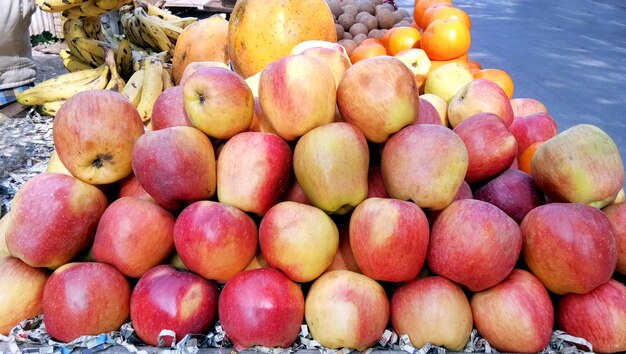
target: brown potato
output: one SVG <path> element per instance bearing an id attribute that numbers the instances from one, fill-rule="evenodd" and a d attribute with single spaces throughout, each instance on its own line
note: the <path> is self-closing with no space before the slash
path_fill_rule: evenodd
<path id="1" fill-rule="evenodd" d="M 342 39 L 345 32 L 345 31 L 344 27 L 340 24 L 336 23 L 335 25 L 337 36 L 338 39 Z"/>
<path id="2" fill-rule="evenodd" d="M 388 29 L 392 27 L 396 23 L 392 12 L 387 9 L 381 9 L 377 16 L 376 17 L 379 29 Z"/>
<path id="3" fill-rule="evenodd" d="M 353 16 L 351 17 L 355 17 L 358 13 L 358 11 L 357 9 L 354 5 L 346 4 L 344 2 L 343 10 L 344 14 L 349 14 Z"/>
<path id="4" fill-rule="evenodd" d="M 344 12 L 343 9 L 342 4 L 337 0 L 329 0 L 327 3 L 335 19 L 337 19 Z"/>
<path id="5" fill-rule="evenodd" d="M 347 31 L 352 27 L 355 22 L 355 20 L 353 16 L 349 14 L 345 13 L 341 15 L 340 15 L 337 21 L 342 27 L 343 25 L 344 30 Z"/>
<path id="6" fill-rule="evenodd" d="M 373 30 L 378 28 L 378 22 L 376 18 L 372 15 L 368 13 L 368 15 L 367 16 L 363 16 L 360 22 L 366 25 L 369 31 Z"/>
<path id="7" fill-rule="evenodd" d="M 362 23 L 356 22 L 358 23 L 355 23 L 351 26 L 349 31 L 353 36 L 354 37 L 359 34 L 364 34 L 366 35 L 369 31 L 366 25 Z"/>

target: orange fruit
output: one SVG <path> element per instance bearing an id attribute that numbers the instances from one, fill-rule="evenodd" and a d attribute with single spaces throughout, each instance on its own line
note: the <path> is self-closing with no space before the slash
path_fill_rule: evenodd
<path id="1" fill-rule="evenodd" d="M 470 65 L 469 67 L 467 56 L 467 52 L 459 57 L 448 60 L 431 60 L 431 68 L 430 70 L 431 72 L 439 67 L 449 63 L 456 62 L 461 64 L 467 68 L 467 69 L 471 70 Z"/>
<path id="2" fill-rule="evenodd" d="M 388 36 L 386 43 L 387 54 L 393 56 L 399 52 L 406 49 L 414 48 L 418 47 L 419 41 L 421 37 L 420 32 L 416 29 L 412 27 L 398 27 Z"/>
<path id="3" fill-rule="evenodd" d="M 536 142 L 527 147 L 518 157 L 518 169 L 530 175 L 530 170 L 531 162 L 532 158 L 536 151 L 543 142 L 544 141 L 539 141 L 541 142 Z"/>
<path id="4" fill-rule="evenodd" d="M 382 44 L 381 40 L 374 38 L 367 38 L 361 42 L 361 45 L 365 44 L 372 43 Z"/>
<path id="5" fill-rule="evenodd" d="M 473 74 L 476 79 L 481 78 L 489 79 L 499 85 L 504 91 L 507 95 L 510 100 L 513 96 L 514 90 L 514 84 L 512 79 L 510 75 L 504 70 L 498 69 L 488 68 L 490 69 L 482 69 L 477 71 Z"/>
<path id="6" fill-rule="evenodd" d="M 350 59 L 353 64 L 361 60 L 371 57 L 378 56 L 382 56 L 386 55 L 386 50 L 384 46 L 380 44 L 376 43 L 365 43 L 367 44 L 362 44 L 356 47 L 352 52 L 350 56 Z"/>
<path id="7" fill-rule="evenodd" d="M 446 2 L 451 4 L 452 0 L 416 0 L 415 3 L 413 16 L 416 23 L 419 24 L 421 23 L 421 19 L 423 14 L 426 9 L 427 8 L 432 5 L 438 3 Z"/>
<path id="8" fill-rule="evenodd" d="M 462 9 L 450 6 L 444 6 L 437 4 L 427 10 L 422 18 L 422 25 L 425 29 L 431 23 L 435 20 L 439 19 L 441 20 L 456 19 L 462 22 L 466 25 L 468 29 L 471 29 L 471 21 L 469 15 L 464 11 Z"/>
<path id="9" fill-rule="evenodd" d="M 431 60 L 448 60 L 457 58 L 467 53 L 470 47 L 471 41 L 470 31 L 464 23 L 458 20 L 435 20 L 425 29 L 420 40 L 420 46 L 428 55 Z"/>
<path id="10" fill-rule="evenodd" d="M 444 2 L 439 2 L 441 3 L 437 3 L 433 4 L 426 8 L 420 19 L 419 23 L 422 28 L 426 28 L 428 24 L 433 21 L 429 21 L 430 18 L 435 10 L 442 7 L 450 7 L 454 6 L 450 3 Z"/>

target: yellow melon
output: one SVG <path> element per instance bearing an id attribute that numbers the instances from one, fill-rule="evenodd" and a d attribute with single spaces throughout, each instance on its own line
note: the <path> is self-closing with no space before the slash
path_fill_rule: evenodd
<path id="1" fill-rule="evenodd" d="M 229 21 L 228 38 L 228 48 L 232 66 L 235 71 L 245 78 L 251 76 L 260 71 L 268 64 L 284 56 L 289 55 L 293 47 L 304 40 L 322 40 L 336 42 L 337 38 L 333 16 L 325 0 L 238 0 L 234 8 Z"/>

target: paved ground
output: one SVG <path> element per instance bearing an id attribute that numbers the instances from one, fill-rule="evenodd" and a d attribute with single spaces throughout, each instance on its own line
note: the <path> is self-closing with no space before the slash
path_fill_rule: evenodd
<path id="1" fill-rule="evenodd" d="M 472 44 L 469 55 L 473 59 L 479 61 L 485 69 L 489 67 L 504 69 L 511 74 L 515 84 L 514 97 L 533 97 L 543 102 L 557 122 L 560 131 L 581 123 L 594 124 L 606 131 L 617 143 L 622 155 L 626 160 L 626 66 L 623 61 L 626 54 L 626 3 L 622 0 L 595 1 L 589 0 L 559 1 L 509 0 L 453 0 L 454 4 L 468 12 L 472 21 Z M 413 0 L 399 0 L 400 6 L 412 10 Z"/>

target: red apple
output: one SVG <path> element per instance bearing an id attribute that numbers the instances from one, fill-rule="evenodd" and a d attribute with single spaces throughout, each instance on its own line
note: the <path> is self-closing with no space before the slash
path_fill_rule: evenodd
<path id="1" fill-rule="evenodd" d="M 135 140 L 144 133 L 144 127 L 140 116 L 134 105 L 124 96 L 117 92 L 109 90 L 89 90 L 76 94 L 66 101 L 56 115 L 53 124 L 53 135 L 55 148 L 62 163 L 73 175 L 83 181 L 93 184 L 107 184 L 115 182 L 127 176 L 132 172 L 131 161 L 131 152 Z"/>
<path id="2" fill-rule="evenodd" d="M 252 132 L 243 132 L 233 137 L 227 141 L 221 150 L 217 166 L 217 194 L 220 202 L 234 206 L 243 211 L 263 216 L 271 206 L 277 203 L 287 188 L 290 181 L 292 170 L 292 151 L 285 141 L 278 136 L 270 133 Z"/>
<path id="3" fill-rule="evenodd" d="M 504 352 L 538 353 L 544 350 L 550 341 L 554 322 L 554 310 L 550 296 L 541 282 L 530 273 L 524 270 L 514 269 L 508 277 L 501 283 L 489 289 L 474 294 L 471 299 L 471 306 L 474 323 L 480 335 L 499 351 Z"/>
<path id="4" fill-rule="evenodd" d="M 386 328 L 389 318 L 389 303 L 386 293 L 380 284 L 364 275 L 345 270 L 335 270 L 323 274 L 312 284 L 307 296 L 305 306 L 305 319 L 312 337 L 323 346 L 330 348 L 345 348 L 363 351 L 377 343 Z"/>
<path id="5" fill-rule="evenodd" d="M 551 200 L 565 202 L 591 204 L 598 207 L 606 206 L 612 202 L 624 185 L 624 165 L 618 147 L 608 134 L 596 126 L 585 124 L 578 124 L 558 134 L 540 145 L 531 159 L 531 175 L 536 184 Z"/>
<path id="6" fill-rule="evenodd" d="M 394 293 L 391 299 L 391 322 L 394 330 L 400 335 L 407 334 L 413 346 L 420 348 L 429 343 L 447 348 L 452 351 L 462 351 L 470 337 L 472 330 L 472 313 L 468 299 L 460 287 L 448 279 L 438 276 L 433 276 L 412 281 L 401 286 Z"/>
<path id="7" fill-rule="evenodd" d="M 385 187 L 382 172 L 380 166 L 370 166 L 368 173 L 368 193 L 367 198 L 372 198 L 376 197 L 383 198 L 388 198 L 389 196 Z"/>
<path id="8" fill-rule="evenodd" d="M 174 250 L 173 233 L 175 218 L 172 214 L 153 202 L 148 201 L 133 197 L 123 197 L 115 201 L 106 209 L 99 222 L 94 241 L 93 248 L 94 257 L 97 261 L 113 265 L 124 275 L 134 278 L 139 278 L 150 269 L 162 263 L 171 256 Z"/>
<path id="9" fill-rule="evenodd" d="M 182 261 L 188 269 L 208 279 L 224 282 L 245 268 L 256 254 L 258 241 L 257 228 L 252 218 L 237 208 L 225 204 L 209 201 L 200 201 L 187 206 L 179 215 L 174 226 L 174 241 L 176 249 Z"/>
<path id="10" fill-rule="evenodd" d="M 521 117 L 537 113 L 543 112 L 547 113 L 548 111 L 547 107 L 542 103 L 536 99 L 532 98 L 511 98 L 510 101 L 514 116 L 517 117 Z"/>
<path id="11" fill-rule="evenodd" d="M 616 203 L 603 209 L 610 222 L 613 227 L 615 233 L 617 246 L 618 258 L 616 269 L 616 271 L 626 276 L 626 202 Z"/>
<path id="12" fill-rule="evenodd" d="M 42 306 L 43 290 L 48 278 L 48 273 L 41 269 L 31 267 L 17 258 L 9 257 L 0 259 L 0 303 L 0 334 L 7 336 L 13 327 L 24 320 L 33 317 L 42 313 Z"/>
<path id="13" fill-rule="evenodd" d="M 494 114 L 500 118 L 507 128 L 511 125 L 514 117 L 509 98 L 500 86 L 488 79 L 476 79 L 471 81 L 461 88 L 448 103 L 448 120 L 453 128 L 468 118 L 480 113 L 490 113 Z"/>
<path id="14" fill-rule="evenodd" d="M 617 250 L 615 233 L 606 215 L 596 208 L 582 204 L 570 203 L 551 203 L 535 208 L 529 212 L 521 223 L 521 228 L 524 239 L 522 254 L 529 269 L 549 290 L 557 294 L 578 293 L 587 293 L 610 279 L 615 269 L 617 261 Z"/>
<path id="15" fill-rule="evenodd" d="M 509 169 L 504 172 L 475 191 L 474 198 L 480 200 L 490 203 L 498 207 L 519 224 L 521 223 L 526 214 L 536 207 L 545 204 L 545 197 L 541 191 L 537 188 L 530 176 L 520 170 Z"/>
<path id="16" fill-rule="evenodd" d="M 417 277 L 425 261 L 429 240 L 429 228 L 428 221 L 423 211 L 415 203 L 389 198 L 370 198 L 365 200 L 356 207 L 350 218 L 350 242 L 352 251 L 359 267 L 365 275 L 375 280 L 394 282 L 408 281 Z"/>
<path id="17" fill-rule="evenodd" d="M 442 121 L 438 111 L 436 109 L 433 104 L 426 99 L 419 97 L 419 114 L 415 123 L 420 124 L 430 124 L 443 125 Z"/>
<path id="18" fill-rule="evenodd" d="M 197 62 L 192 62 L 187 65 L 183 71 L 183 72 L 178 83 L 178 86 L 182 87 L 190 76 L 197 71 L 204 68 L 211 67 L 215 67 L 230 70 L 229 66 L 219 61 L 201 61 Z"/>
<path id="19" fill-rule="evenodd" d="M 216 185 L 216 164 L 213 147 L 208 137 L 196 128 L 184 126 L 178 126 L 150 132 L 143 135 L 134 145 L 132 161 L 134 173 L 145 190 L 163 207 L 171 211 L 181 210 L 187 204 L 196 201 L 210 198 L 215 193 Z"/>
<path id="20" fill-rule="evenodd" d="M 9 218 L 8 213 L 6 214 L 0 218 L 0 259 L 2 259 L 11 256 L 6 244 L 6 236 L 8 229 L 9 224 L 8 222 Z"/>
<path id="21" fill-rule="evenodd" d="M 443 209 L 452 202 L 460 187 L 465 177 L 468 166 L 468 153 L 462 139 L 451 130 L 440 125 L 422 124 L 415 124 L 407 127 L 395 134 L 385 143 L 381 158 L 381 168 L 386 189 L 391 197 L 403 200 L 411 200 L 424 209 Z"/>
<path id="22" fill-rule="evenodd" d="M 561 329 L 572 335 L 584 338 L 592 344 L 594 352 L 609 353 L 622 352 L 626 351 L 626 286 L 615 280 L 609 280 L 588 293 L 584 294 L 568 294 L 558 299 L 556 306 L 556 314 L 557 328 Z"/>
<path id="23" fill-rule="evenodd" d="M 241 76 L 230 70 L 218 67 L 205 67 L 191 74 L 183 86 L 184 106 L 192 125 L 211 137 L 219 139 L 227 139 L 240 132 L 246 131 L 250 125 L 254 111 L 254 101 L 252 91 Z"/>
<path id="24" fill-rule="evenodd" d="M 448 126 L 447 109 L 447 102 L 441 97 L 434 94 L 423 94 L 419 96 L 421 100 L 425 100 L 432 104 L 433 107 L 435 108 L 439 115 L 442 126 Z"/>
<path id="25" fill-rule="evenodd" d="M 497 115 L 490 113 L 479 113 L 475 115 L 467 118 L 455 127 L 454 131 L 464 142 L 468 152 L 469 158 L 469 164 L 465 179 L 470 185 L 484 181 L 499 174 L 510 167 L 517 155 L 517 144 L 515 139 L 501 119 Z"/>
<path id="26" fill-rule="evenodd" d="M 293 158 L 293 169 L 298 182 L 312 204 L 330 214 L 345 214 L 366 198 L 368 185 L 369 151 L 366 139 L 361 131 L 353 125 L 343 122 L 334 122 L 313 129 L 300 138 L 295 146 Z"/>
<path id="27" fill-rule="evenodd" d="M 173 86 L 163 91 L 157 98 L 153 107 L 151 119 L 152 129 L 157 130 L 174 126 L 192 126 L 192 124 L 185 109 L 183 93 L 183 86 Z"/>
<path id="28" fill-rule="evenodd" d="M 146 191 L 140 183 L 138 179 L 134 174 L 131 174 L 120 181 L 119 182 L 119 187 L 117 197 L 118 199 L 124 197 L 134 197 L 148 201 L 156 202 L 152 196 Z"/>
<path id="29" fill-rule="evenodd" d="M 551 116 L 546 112 L 541 112 L 539 113 L 532 114 L 525 116 L 516 116 L 509 128 L 510 131 L 516 139 L 518 148 L 518 155 L 525 151 L 533 143 L 545 141 L 555 136 L 558 132 L 557 124 Z"/>
<path id="30" fill-rule="evenodd" d="M 302 55 L 313 57 L 327 64 L 331 71 L 337 87 L 345 72 L 351 65 L 349 57 L 342 51 L 325 47 L 311 47 L 302 51 Z"/>
<path id="31" fill-rule="evenodd" d="M 454 201 L 465 199 L 474 199 L 473 194 L 471 188 L 467 182 L 463 181 L 458 191 L 453 200 Z M 444 209 L 439 210 L 426 210 L 426 215 L 429 221 L 429 225 L 432 227 L 436 219 L 439 215 Z"/>
<path id="32" fill-rule="evenodd" d="M 336 107 L 336 86 L 332 71 L 324 62 L 306 55 L 291 55 L 276 60 L 268 65 L 262 70 L 259 81 L 259 101 L 263 112 L 272 130 L 283 139 L 292 141 L 314 128 L 332 122 L 334 118 Z"/>
<path id="33" fill-rule="evenodd" d="M 390 135 L 410 124 L 414 123 L 419 115 L 419 92 L 412 72 L 401 60 L 389 56 L 378 56 L 359 61 L 350 67 L 345 73 L 337 88 L 337 103 L 340 112 L 345 121 L 354 125 L 362 131 L 368 141 L 379 143 L 386 141 Z"/>
<path id="34" fill-rule="evenodd" d="M 454 202 L 441 212 L 432 227 L 427 261 L 430 270 L 462 285 L 473 291 L 482 291 L 499 283 L 509 275 L 518 260 L 522 246 L 522 235 L 518 224 L 502 211 L 493 205 L 482 201 L 471 199 L 462 199 Z"/>
<path id="35" fill-rule="evenodd" d="M 20 259 L 30 266 L 56 268 L 70 261 L 82 251 L 89 247 L 93 240 L 99 219 L 107 206 L 107 200 L 104 194 L 96 187 L 64 174 L 50 173 L 42 173 L 32 178 L 21 187 L 12 201 L 12 208 L 7 221 L 6 242 L 8 249 L 13 256 Z"/>
<path id="36" fill-rule="evenodd" d="M 312 281 L 325 271 L 331 263 L 337 251 L 339 239 L 338 230 L 332 219 L 321 210 L 313 206 L 289 201 L 285 201 L 277 204 L 268 211 L 262 220 L 259 227 L 259 242 L 262 253 L 269 266 L 280 269 L 293 281 L 302 282 Z"/>
<path id="37" fill-rule="evenodd" d="M 90 262 L 86 263 L 69 263 L 57 269 L 50 277 L 44 288 L 43 297 L 43 313 L 46 330 L 52 337 L 63 342 L 69 342 L 81 336 L 88 335 L 96 335 L 117 330 L 129 319 L 129 312 L 131 291 L 129 283 L 123 275 L 112 266 L 104 263 Z"/>
<path id="38" fill-rule="evenodd" d="M 217 287 L 214 282 L 207 280 L 193 273 L 178 269 L 169 265 L 159 265 L 145 273 L 137 283 L 132 293 L 130 301 L 130 313 L 132 325 L 140 339 L 147 344 L 154 346 L 158 345 L 158 338 L 161 330 L 166 329 L 174 332 L 178 341 L 188 334 L 202 334 L 207 332 L 216 319 L 219 293 Z M 164 337 L 164 346 L 170 346 L 172 341 L 171 337 Z"/>
<path id="39" fill-rule="evenodd" d="M 270 268 L 262 268 L 241 272 L 227 282 L 222 291 L 219 300 L 219 319 L 228 337 L 233 343 L 237 351 L 257 345 L 269 347 L 289 348 L 295 341 L 299 333 L 304 316 L 304 298 L 301 288 L 278 270 Z"/>

